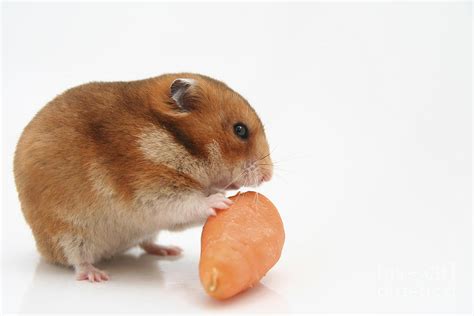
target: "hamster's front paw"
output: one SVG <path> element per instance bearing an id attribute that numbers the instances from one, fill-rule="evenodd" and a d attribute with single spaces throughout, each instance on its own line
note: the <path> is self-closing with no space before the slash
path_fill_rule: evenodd
<path id="1" fill-rule="evenodd" d="M 233 201 L 229 199 L 222 193 L 216 193 L 211 195 L 206 198 L 207 209 L 206 213 L 210 216 L 215 216 L 216 214 L 216 210 L 219 209 L 226 209 L 230 207 L 233 203 Z"/>
<path id="2" fill-rule="evenodd" d="M 170 213 L 164 212 L 167 217 L 161 217 L 162 220 L 171 224 L 161 226 L 162 228 L 173 231 L 178 231 L 190 227 L 204 224 L 208 217 L 216 215 L 216 210 L 229 208 L 233 203 L 233 201 L 229 199 L 222 193 L 215 193 L 208 196 L 200 192 L 195 192 L 195 193 L 183 196 L 178 199 L 173 199 L 169 205 Z"/>

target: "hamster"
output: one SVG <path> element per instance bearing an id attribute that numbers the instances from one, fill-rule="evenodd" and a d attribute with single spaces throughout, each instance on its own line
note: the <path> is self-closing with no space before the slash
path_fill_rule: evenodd
<path id="1" fill-rule="evenodd" d="M 110 279 L 107 273 L 96 268 L 93 264 L 138 245 L 149 254 L 178 256 L 182 250 L 178 247 L 167 247 L 156 244 L 155 239 L 160 230 L 177 231 L 201 224 L 218 209 L 227 209 L 232 203 L 225 195 L 226 190 L 258 185 L 271 179 L 273 167 L 264 128 L 256 112 L 243 97 L 222 82 L 203 75 L 188 73 L 176 73 L 132 82 L 93 82 L 75 87 L 58 96 L 41 109 L 24 130 L 17 145 L 14 160 L 14 175 L 24 217 L 31 228 L 39 251 L 48 261 L 75 268 L 76 280 L 103 281 Z"/>

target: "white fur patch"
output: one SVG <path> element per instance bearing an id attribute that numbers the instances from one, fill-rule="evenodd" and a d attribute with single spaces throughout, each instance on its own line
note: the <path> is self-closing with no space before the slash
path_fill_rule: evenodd
<path id="1" fill-rule="evenodd" d="M 157 164 L 161 164 L 190 176 L 197 181 L 201 183 L 204 187 L 208 187 L 212 185 L 213 180 L 217 178 L 225 169 L 223 166 L 222 157 L 219 145 L 216 141 L 211 142 L 207 147 L 209 155 L 208 160 L 200 160 L 191 155 L 184 146 L 180 144 L 167 132 L 154 126 L 149 126 L 144 128 L 139 138 L 139 146 L 145 157 L 153 162 Z"/>

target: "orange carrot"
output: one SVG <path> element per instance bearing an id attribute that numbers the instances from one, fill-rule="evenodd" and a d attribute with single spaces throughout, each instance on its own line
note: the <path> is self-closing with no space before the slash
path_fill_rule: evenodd
<path id="1" fill-rule="evenodd" d="M 215 217 L 209 217 L 203 229 L 201 240 L 201 255 L 199 268 L 201 283 L 208 294 L 217 299 L 225 299 L 247 289 L 257 283 L 277 261 L 280 257 L 285 237 L 283 225 L 276 207 L 264 196 L 255 192 L 245 192 L 230 198 L 235 202 L 228 210 L 219 211 Z"/>

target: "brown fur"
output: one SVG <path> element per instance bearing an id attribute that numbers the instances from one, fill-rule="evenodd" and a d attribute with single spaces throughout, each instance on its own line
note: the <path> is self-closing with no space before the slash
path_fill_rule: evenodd
<path id="1" fill-rule="evenodd" d="M 261 122 L 246 100 L 223 83 L 202 75 L 184 73 L 165 75 L 149 79 L 131 82 L 91 83 L 72 88 L 59 96 L 45 106 L 26 127 L 18 143 L 14 163 L 15 177 L 23 212 L 28 223 L 31 227 L 41 254 L 51 261 L 67 265 L 75 263 L 66 255 L 64 244 L 81 249 L 94 242 L 97 229 L 121 228 L 135 223 L 127 223 L 126 218 L 143 216 L 136 201 L 147 192 L 172 198 L 183 192 L 204 192 L 209 195 L 209 186 L 221 188 L 225 179 L 219 178 L 225 169 L 252 162 L 268 154 L 268 146 Z M 173 165 L 157 164 L 140 149 L 139 142 L 145 128 L 152 128 L 171 137 L 178 146 L 184 148 L 191 168 L 195 165 L 203 165 L 211 183 L 206 183 L 197 176 L 180 170 L 189 170 L 177 164 Z M 189 112 L 180 110 L 170 97 L 170 84 L 177 78 L 193 78 L 198 84 L 187 93 L 185 101 L 190 105 Z M 233 124 L 243 122 L 250 128 L 250 138 L 244 142 L 233 133 Z M 211 159 L 209 147 L 217 143 L 222 161 L 213 164 L 215 168 L 208 167 Z M 170 146 L 161 143 L 160 148 L 145 148 L 159 156 L 161 151 L 172 150 Z M 267 156 L 261 169 L 271 175 L 271 160 Z M 132 230 L 138 236 L 141 227 L 137 227 Z M 106 220 L 114 224 L 98 226 Z"/>

